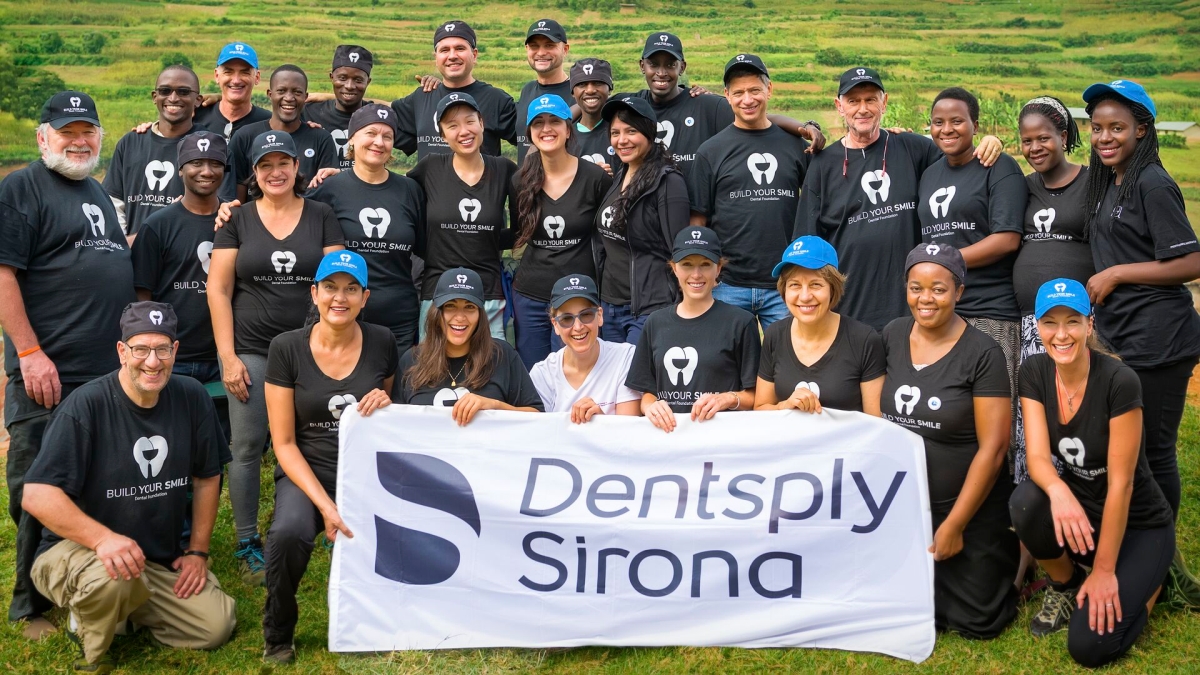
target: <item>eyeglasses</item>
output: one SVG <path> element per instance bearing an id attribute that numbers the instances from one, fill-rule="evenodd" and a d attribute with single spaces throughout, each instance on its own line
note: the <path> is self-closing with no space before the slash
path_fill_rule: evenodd
<path id="1" fill-rule="evenodd" d="M 142 345 L 131 345 L 126 342 L 125 344 L 134 358 L 140 360 L 147 359 L 152 350 L 158 359 L 164 361 L 169 359 L 173 356 L 174 350 L 174 345 L 168 345 L 153 348 Z"/>
<path id="2" fill-rule="evenodd" d="M 154 89 L 154 92 L 161 97 L 169 97 L 173 93 L 175 93 L 182 97 L 188 97 L 199 92 L 188 87 L 181 87 L 159 86 Z"/>
<path id="3" fill-rule="evenodd" d="M 599 310 L 593 307 L 584 310 L 576 314 L 562 314 L 553 318 L 559 327 L 565 330 L 570 329 L 574 326 L 577 318 L 583 325 L 591 325 L 595 320 Z"/>

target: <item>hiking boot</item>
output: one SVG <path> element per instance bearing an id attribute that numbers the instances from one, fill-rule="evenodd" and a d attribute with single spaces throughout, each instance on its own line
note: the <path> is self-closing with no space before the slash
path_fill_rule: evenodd
<path id="1" fill-rule="evenodd" d="M 265 581 L 265 559 L 262 544 L 261 537 L 257 534 L 250 538 L 239 540 L 235 553 L 239 573 L 244 583 L 252 587 L 263 586 Z"/>
<path id="2" fill-rule="evenodd" d="M 115 667 L 115 662 L 109 653 L 104 653 L 96 663 L 91 663 L 86 660 L 81 640 L 73 630 L 67 630 L 66 634 L 77 650 L 75 658 L 73 662 L 73 669 L 75 672 L 98 673 L 109 673 L 113 671 Z"/>
<path id="3" fill-rule="evenodd" d="M 1035 637 L 1042 637 L 1059 631 L 1067 627 L 1074 607 L 1074 596 L 1078 590 L 1069 588 L 1056 589 L 1054 583 L 1046 584 L 1041 610 L 1031 619 L 1030 630 Z"/>
<path id="4" fill-rule="evenodd" d="M 263 660 L 267 662 L 281 664 L 289 664 L 294 663 L 295 657 L 294 644 L 269 645 L 265 646 L 263 654 Z"/>
<path id="5" fill-rule="evenodd" d="M 1163 585 L 1162 600 L 1166 605 L 1174 609 L 1196 611 L 1200 611 L 1200 581 L 1189 571 L 1180 551 L 1176 547 L 1172 562 Z"/>

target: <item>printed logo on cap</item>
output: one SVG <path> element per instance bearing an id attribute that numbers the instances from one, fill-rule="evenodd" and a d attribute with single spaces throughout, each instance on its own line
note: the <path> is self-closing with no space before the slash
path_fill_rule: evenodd
<path id="1" fill-rule="evenodd" d="M 869 199 L 872 205 L 886 203 L 890 191 L 891 177 L 882 170 L 866 171 L 861 180 L 861 186 Z M 878 187 L 874 186 L 878 183 Z"/>
<path id="2" fill-rule="evenodd" d="M 799 254 L 803 253 L 804 249 L 804 241 L 797 241 L 792 244 L 792 250 L 794 254 Z"/>
<path id="3" fill-rule="evenodd" d="M 389 109 L 380 107 L 376 112 L 377 116 L 381 119 L 388 119 L 389 115 Z"/>
<path id="4" fill-rule="evenodd" d="M 331 414 L 334 420 L 340 420 L 343 411 L 346 407 L 356 405 L 358 401 L 354 395 L 350 394 L 334 395 L 328 400 L 327 408 Z"/>
<path id="5" fill-rule="evenodd" d="M 468 222 L 475 222 L 481 210 L 481 204 L 480 200 L 471 198 L 463 198 L 459 203 L 458 207 L 463 221 Z"/>
<path id="6" fill-rule="evenodd" d="M 627 104 L 631 104 L 632 103 L 632 99 L 630 97 L 626 96 L 621 99 L 622 102 Z"/>
<path id="7" fill-rule="evenodd" d="M 400 500 L 433 509 L 454 517 L 466 524 L 478 539 L 481 533 L 481 521 L 471 485 L 460 471 L 445 461 L 427 455 L 397 452 L 381 452 L 375 455 L 379 481 L 386 491 Z M 382 577 L 402 584 L 421 585 L 439 584 L 451 578 L 459 567 L 463 555 L 453 542 L 440 536 L 396 524 L 375 516 L 376 540 L 375 573 Z M 423 524 L 436 521 L 417 521 Z"/>
<path id="8" fill-rule="evenodd" d="M 578 286 L 581 280 L 577 277 L 573 277 L 568 280 L 570 284 L 574 286 Z"/>
<path id="9" fill-rule="evenodd" d="M 466 284 L 468 279 L 467 275 L 461 274 L 455 276 L 459 284 Z"/>
<path id="10" fill-rule="evenodd" d="M 820 388 L 818 383 L 814 382 L 801 381 L 796 384 L 794 390 L 806 389 L 810 391 L 820 399 Z"/>
<path id="11" fill-rule="evenodd" d="M 274 251 L 271 255 L 271 261 L 274 268 L 277 273 L 291 273 L 294 266 L 297 260 L 295 253 L 290 251 Z"/>
<path id="12" fill-rule="evenodd" d="M 768 185 L 772 183 L 778 167 L 778 162 L 774 155 L 770 153 L 752 153 L 747 160 L 747 166 L 754 180 L 757 185 L 763 185 L 764 183 Z"/>
<path id="13" fill-rule="evenodd" d="M 243 52 L 245 47 L 241 44 L 239 43 L 234 45 L 235 51 L 239 52 Z"/>
<path id="14" fill-rule="evenodd" d="M 1039 233 L 1049 234 L 1056 214 L 1055 209 L 1051 208 L 1038 210 L 1033 216 L 1033 220 L 1035 228 Z"/>
<path id="15" fill-rule="evenodd" d="M 594 68 L 593 64 L 583 64 L 582 67 L 583 73 L 590 76 L 593 72 Z"/>
<path id="16" fill-rule="evenodd" d="M 459 94 L 455 93 L 454 94 L 450 94 L 449 97 L 451 101 L 457 101 L 459 98 Z"/>
<path id="17" fill-rule="evenodd" d="M 660 44 L 666 43 L 669 44 L 669 36 L 665 34 L 660 34 L 659 36 Z"/>
<path id="18" fill-rule="evenodd" d="M 273 134 L 271 135 L 266 136 L 266 141 L 269 143 L 275 143 L 277 136 Z"/>
<path id="19" fill-rule="evenodd" d="M 1054 285 L 1055 291 L 1059 293 L 1066 293 L 1067 284 L 1060 282 Z"/>
<path id="20" fill-rule="evenodd" d="M 133 455 L 136 463 L 145 479 L 157 477 L 161 470 L 169 453 L 167 440 L 162 436 L 157 435 L 149 437 L 140 437 L 133 446 Z"/>
<path id="21" fill-rule="evenodd" d="M 204 273 L 208 275 L 211 260 L 211 256 L 213 249 L 213 242 L 209 241 L 200 243 L 197 248 L 196 253 L 202 267 Z"/>
<path id="22" fill-rule="evenodd" d="M 860 68 L 856 70 L 856 74 L 860 76 L 864 76 L 866 73 L 865 69 Z"/>
<path id="23" fill-rule="evenodd" d="M 894 402 L 897 413 L 903 415 L 911 415 L 920 399 L 921 395 L 921 391 L 918 386 L 903 385 L 898 387 L 894 395 Z"/>
<path id="24" fill-rule="evenodd" d="M 539 104 L 542 106 L 546 106 L 550 104 L 550 99 L 547 97 L 541 97 L 539 100 Z"/>
<path id="25" fill-rule="evenodd" d="M 207 152 L 211 144 L 210 140 L 206 138 L 202 138 L 197 140 L 197 148 L 202 152 Z"/>
<path id="26" fill-rule="evenodd" d="M 381 207 L 377 208 L 366 207 L 360 210 L 359 219 L 364 231 L 364 235 L 368 238 L 381 239 L 385 236 L 390 223 L 390 214 L 387 209 Z"/>
<path id="27" fill-rule="evenodd" d="M 351 259 L 351 255 L 347 253 L 342 253 L 339 257 L 342 263 L 350 263 Z"/>
<path id="28" fill-rule="evenodd" d="M 693 240 L 699 240 L 701 236 L 702 232 L 698 230 L 694 230 L 690 232 Z"/>
<path id="29" fill-rule="evenodd" d="M 928 203 L 934 218 L 947 217 L 950 204 L 956 193 L 956 186 L 950 186 L 937 189 L 929 198 Z"/>
<path id="30" fill-rule="evenodd" d="M 447 32 L 452 32 L 456 29 L 456 24 L 452 23 L 449 23 L 444 26 L 444 30 Z"/>
<path id="31" fill-rule="evenodd" d="M 175 166 L 169 161 L 152 160 L 146 165 L 144 173 L 150 190 L 159 191 L 165 189 L 175 173 Z"/>
<path id="32" fill-rule="evenodd" d="M 105 235 L 105 220 L 103 212 L 97 204 L 85 203 L 82 206 L 82 210 L 89 223 L 91 228 L 92 236 L 101 237 Z"/>
<path id="33" fill-rule="evenodd" d="M 349 61 L 353 63 L 357 63 L 360 58 L 359 52 L 351 52 L 348 56 Z"/>
<path id="34" fill-rule="evenodd" d="M 1065 437 L 1058 442 L 1058 450 L 1060 455 L 1067 464 L 1079 467 L 1083 467 L 1086 453 L 1084 445 L 1081 439 Z"/>
<path id="35" fill-rule="evenodd" d="M 150 321 L 153 325 L 161 325 L 163 320 L 163 315 L 161 311 L 157 310 L 153 310 L 148 313 L 148 317 Z"/>
<path id="36" fill-rule="evenodd" d="M 82 102 L 80 97 L 72 97 L 69 99 L 73 108 L 79 108 Z"/>
<path id="37" fill-rule="evenodd" d="M 693 347 L 676 347 L 669 348 L 664 356 L 663 362 L 671 384 L 677 386 L 681 385 L 685 386 L 690 384 L 698 364 L 698 351 Z M 683 365 L 678 365 L 678 361 L 683 361 Z"/>
<path id="38" fill-rule="evenodd" d="M 555 216 L 551 215 L 545 217 L 543 224 L 544 228 L 551 239 L 562 239 L 565 228 L 565 220 L 563 216 Z"/>
<path id="39" fill-rule="evenodd" d="M 669 148 L 675 134 L 675 128 L 672 122 L 664 120 L 657 123 L 657 130 L 660 135 L 656 139 L 656 141 L 661 143 L 668 148 Z"/>
<path id="40" fill-rule="evenodd" d="M 538 21 L 537 25 L 539 29 L 545 28 L 546 24 L 546 21 Z"/>
<path id="41" fill-rule="evenodd" d="M 941 250 L 940 246 L 936 244 L 930 244 L 925 247 L 925 252 L 929 255 L 935 256 L 939 254 Z"/>

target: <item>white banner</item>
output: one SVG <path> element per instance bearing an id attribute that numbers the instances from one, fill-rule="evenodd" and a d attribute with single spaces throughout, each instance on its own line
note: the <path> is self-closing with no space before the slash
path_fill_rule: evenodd
<path id="1" fill-rule="evenodd" d="M 331 652 L 503 647 L 664 646 L 816 647 L 878 652 L 918 662 L 930 656 L 935 642 L 930 518 L 923 446 L 919 437 L 890 423 L 858 413 L 734 412 L 697 424 L 680 415 L 677 430 L 667 435 L 642 418 L 601 416 L 584 425 L 571 424 L 566 414 L 482 412 L 465 429 L 454 424 L 447 409 L 396 405 L 364 418 L 352 412 L 342 418 L 337 498 L 341 515 L 355 536 L 337 539 L 329 584 Z"/>

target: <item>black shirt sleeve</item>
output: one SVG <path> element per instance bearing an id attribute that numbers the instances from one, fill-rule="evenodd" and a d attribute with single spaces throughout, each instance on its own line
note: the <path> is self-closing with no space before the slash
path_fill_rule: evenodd
<path id="1" fill-rule="evenodd" d="M 124 187 L 122 181 L 124 174 L 124 157 L 126 146 L 126 138 L 122 137 L 116 145 L 103 182 L 103 186 L 106 192 L 112 197 L 123 201 L 125 196 Z M 145 133 L 154 133 L 149 130 Z"/>
<path id="2" fill-rule="evenodd" d="M 795 218 L 792 235 L 794 239 L 804 235 L 818 235 L 819 219 L 822 207 L 823 173 L 819 170 L 806 170 Z"/>
<path id="3" fill-rule="evenodd" d="M 0 249 L 0 263 L 21 270 L 26 270 L 32 255 L 36 236 L 30 220 L 24 212 L 18 208 L 17 204 L 28 205 L 27 196 L 21 184 L 23 176 L 14 175 L 0 182 L 0 241 L 4 242 Z"/>
<path id="4" fill-rule="evenodd" d="M 418 346 L 408 350 L 400 357 L 396 368 L 395 379 L 393 383 L 393 390 L 391 396 L 394 402 L 402 404 L 408 404 L 411 399 L 413 392 L 408 385 L 406 374 L 409 369 L 414 365 L 415 357 L 415 353 L 422 347 Z"/>
<path id="5" fill-rule="evenodd" d="M 229 221 L 215 233 L 213 244 L 214 249 L 239 249 L 241 244 L 240 237 L 240 228 L 243 217 L 243 209 L 255 208 L 253 203 L 232 208 Z"/>
<path id="6" fill-rule="evenodd" d="M 1146 215 L 1146 221 L 1152 239 L 1157 260 L 1164 260 L 1190 253 L 1200 251 L 1196 234 L 1189 222 L 1181 192 L 1172 184 L 1152 186 L 1142 197 Z"/>
<path id="7" fill-rule="evenodd" d="M 981 355 L 976 366 L 972 384 L 972 396 L 977 397 L 1011 397 L 1011 391 L 1006 362 L 1001 347 L 988 337 L 987 340 L 994 343 L 986 348 Z"/>
<path id="8" fill-rule="evenodd" d="M 1021 375 L 1019 379 L 1019 397 L 1024 398 L 1029 398 L 1044 405 L 1049 394 L 1046 390 L 1048 373 L 1053 366 L 1049 363 L 1050 357 L 1044 354 L 1037 354 L 1030 357 L 1021 367 Z"/>
<path id="9" fill-rule="evenodd" d="M 866 382 L 874 380 L 885 375 L 887 367 L 886 356 L 883 340 L 880 335 L 868 326 L 864 326 L 867 330 L 862 348 L 861 361 L 861 382 Z"/>
<path id="10" fill-rule="evenodd" d="M 1130 368 L 1118 363 L 1116 371 L 1111 379 L 1108 394 L 1108 403 L 1110 418 L 1119 416 L 1125 413 L 1143 406 L 1141 396 L 1141 383 L 1135 372 Z"/>
<path id="11" fill-rule="evenodd" d="M 77 498 L 82 494 L 89 469 L 92 451 L 91 435 L 84 424 L 76 418 L 74 409 L 60 409 L 53 414 L 42 441 L 41 449 L 25 477 L 25 483 L 43 484 L 58 487 L 70 497 Z"/>
<path id="12" fill-rule="evenodd" d="M 131 247 L 131 255 L 134 274 L 134 284 L 136 289 L 155 290 L 162 275 L 162 248 L 160 236 L 156 227 L 143 227 Z"/>
<path id="13" fill-rule="evenodd" d="M 757 321 L 751 317 L 743 325 L 740 336 L 739 376 L 743 390 L 749 389 L 753 390 L 756 386 L 756 379 L 759 366 L 759 360 L 761 348 L 759 338 Z"/>
<path id="14" fill-rule="evenodd" d="M 625 383 L 627 387 L 637 392 L 648 393 L 653 393 L 657 391 L 657 376 L 653 352 L 654 316 L 652 313 L 648 318 L 636 345 L 630 368 Z M 660 311 L 674 311 L 674 307 L 670 307 Z"/>
<path id="15" fill-rule="evenodd" d="M 407 155 L 411 155 L 417 151 L 417 133 L 415 120 L 414 103 L 412 98 L 416 93 L 415 91 L 404 98 L 394 101 L 391 106 L 396 115 L 396 119 L 398 130 L 395 140 L 394 147 L 401 150 Z"/>
<path id="16" fill-rule="evenodd" d="M 713 171 L 709 158 L 704 152 L 700 152 L 693 163 L 687 183 L 690 199 L 690 210 L 708 216 L 713 212 Z"/>
<path id="17" fill-rule="evenodd" d="M 501 138 L 513 145 L 517 145 L 517 116 L 516 105 L 511 96 L 503 93 L 500 108 L 500 112 L 497 127 Z"/>
<path id="18" fill-rule="evenodd" d="M 688 227 L 690 223 L 690 207 L 686 181 L 681 173 L 674 171 L 670 171 L 665 175 L 659 189 L 663 191 L 659 197 L 661 210 L 659 214 L 665 241 L 673 242 L 677 234 Z"/>
<path id="19" fill-rule="evenodd" d="M 345 246 L 345 235 L 339 222 L 331 207 L 326 204 L 318 202 L 310 202 L 310 205 L 317 207 L 320 215 L 323 233 L 323 247 L 334 246 Z"/>
<path id="20" fill-rule="evenodd" d="M 290 332 L 279 335 L 271 341 L 268 351 L 268 361 L 266 373 L 266 381 L 271 384 L 294 390 L 297 378 L 296 358 L 293 334 Z"/>
<path id="21" fill-rule="evenodd" d="M 316 150 L 318 157 L 318 161 L 317 165 L 319 169 L 332 168 L 338 168 L 340 165 L 338 157 L 337 149 L 332 137 L 329 133 L 320 134 Z M 314 177 L 310 176 L 310 180 Z"/>
<path id="22" fill-rule="evenodd" d="M 988 205 L 990 229 L 991 233 L 1010 232 L 1022 233 L 1024 228 L 1024 215 L 1028 198 L 1028 189 L 1027 184 L 1016 161 L 1007 155 L 1002 155 L 989 172 L 989 194 Z"/>
<path id="23" fill-rule="evenodd" d="M 771 324 L 764 333 L 757 376 L 767 382 L 774 383 L 776 367 L 777 351 L 783 349 L 784 342 L 782 338 L 790 331 L 791 320 L 784 319 Z"/>

